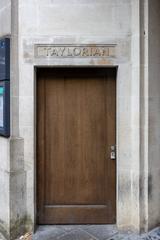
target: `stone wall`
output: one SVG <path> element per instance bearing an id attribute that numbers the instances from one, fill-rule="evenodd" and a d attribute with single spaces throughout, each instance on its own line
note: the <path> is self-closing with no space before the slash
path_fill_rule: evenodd
<path id="1" fill-rule="evenodd" d="M 3 37 L 11 34 L 11 0 L 0 0 L 0 24 L 1 22 L 0 27 L 0 37 Z"/>
<path id="2" fill-rule="evenodd" d="M 149 76 L 149 163 L 148 168 L 149 172 L 148 185 L 148 191 L 149 189 L 148 198 L 149 204 L 148 208 L 149 216 L 149 228 L 155 227 L 156 225 L 160 224 L 160 76 L 159 72 L 160 66 L 160 24 L 159 26 L 160 18 L 159 14 L 160 10 L 160 0 L 153 0 L 149 2 L 149 70 L 148 68 Z"/>
<path id="3" fill-rule="evenodd" d="M 42 66 L 49 67 L 64 66 L 89 66 L 104 67 L 111 66 L 117 68 L 117 194 L 117 225 L 119 229 L 129 229 L 139 232 L 140 230 L 145 231 L 159 223 L 160 215 L 160 192 L 158 182 L 160 178 L 160 169 L 159 164 L 160 146 L 159 142 L 160 134 L 159 121 L 160 117 L 159 78 L 158 74 L 160 54 L 159 50 L 160 34 L 158 21 L 160 6 L 159 0 L 149 1 L 149 9 L 147 0 L 77 0 L 13 0 L 11 9 L 9 0 L 0 0 L 0 23 L 0 36 L 11 35 L 11 139 L 0 138 L 0 231 L 9 239 L 33 229 L 36 222 L 36 132 L 35 120 L 36 116 L 36 68 Z M 74 58 L 49 58 L 36 58 L 34 50 L 36 44 L 116 44 L 116 57 L 112 59 Z"/>
<path id="4" fill-rule="evenodd" d="M 19 77 L 20 73 L 19 58 L 19 26 L 22 24 L 19 20 L 19 0 L 13 0 L 11 7 L 11 89 L 10 87 L 11 95 L 11 126 L 10 149 L 10 239 L 15 239 L 16 237 L 21 235 L 27 231 L 27 226 L 28 218 L 26 214 L 26 173 L 24 167 L 24 140 L 21 136 L 19 132 L 19 114 L 20 116 L 19 109 L 20 102 Z"/>
<path id="5" fill-rule="evenodd" d="M 35 185 L 36 179 L 34 174 L 36 170 L 35 147 L 35 130 L 36 86 L 35 67 L 40 66 L 94 66 L 118 66 L 117 75 L 117 147 L 118 151 L 117 170 L 117 224 L 119 228 L 126 229 L 130 228 L 139 232 L 139 130 L 139 92 L 139 1 L 121 0 L 122 1 L 114 0 L 91 0 L 72 0 L 68 1 L 64 0 L 27 0 L 29 1 L 19 0 L 19 98 L 19 134 L 24 140 L 24 158 L 25 168 L 27 175 L 26 183 L 27 189 L 27 213 L 28 217 L 35 221 L 35 211 L 36 205 L 34 200 L 36 190 Z M 74 58 L 54 59 L 37 59 L 34 55 L 34 48 L 35 44 L 54 44 L 60 44 L 117 44 L 117 54 L 115 60 L 111 61 L 105 61 L 99 60 Z"/>
<path id="6" fill-rule="evenodd" d="M 10 172 L 9 174 L 10 164 L 10 148 L 9 139 L 4 138 L 0 137 L 0 238 L 9 238 L 9 227 L 10 223 L 9 218 L 10 218 L 9 211 L 9 205 L 10 203 L 9 198 L 10 194 L 9 188 L 10 190 L 9 183 L 10 179 L 9 181 Z M 0 0 L 0 38 L 4 37 L 5 36 L 10 36 L 11 32 L 11 1 L 9 0 Z M 3 236 L 1 236 L 2 233 Z"/>

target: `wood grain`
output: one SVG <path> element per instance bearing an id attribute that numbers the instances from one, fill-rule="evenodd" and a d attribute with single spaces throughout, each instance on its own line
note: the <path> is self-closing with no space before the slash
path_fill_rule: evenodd
<path id="1" fill-rule="evenodd" d="M 37 201 L 37 220 L 39 224 L 43 224 L 110 223 L 114 223 L 116 212 L 116 162 L 110 159 L 110 146 L 116 144 L 115 131 L 116 121 L 116 100 L 115 69 L 69 69 L 60 68 L 58 69 L 39 69 L 37 75 Z"/>

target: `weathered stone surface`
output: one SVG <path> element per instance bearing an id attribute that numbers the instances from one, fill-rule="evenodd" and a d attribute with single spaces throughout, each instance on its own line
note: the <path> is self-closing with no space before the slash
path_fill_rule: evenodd
<path id="1" fill-rule="evenodd" d="M 0 138 L 0 206 L 1 232 L 5 230 L 7 239 L 11 231 L 18 234 L 17 227 L 20 231 L 32 230 L 36 220 L 35 211 L 36 207 L 35 198 L 35 182 L 36 154 L 35 139 L 36 79 L 36 67 L 45 66 L 53 67 L 62 66 L 77 67 L 82 66 L 91 67 L 117 67 L 117 180 L 117 225 L 119 229 L 131 229 L 135 231 L 145 230 L 158 225 L 160 217 L 160 189 L 158 184 L 160 177 L 159 157 L 160 153 L 160 132 L 159 128 L 160 108 L 160 97 L 159 93 L 160 85 L 159 77 L 160 57 L 159 49 L 160 33 L 158 21 L 160 4 L 159 0 L 150 1 L 146 0 L 85 0 L 27 0 L 0 0 L 0 37 L 11 34 L 12 42 L 11 51 L 11 134 L 14 139 L 21 139 L 19 144 L 15 140 L 15 144 L 9 139 Z M 37 58 L 34 53 L 35 45 L 63 44 L 70 44 L 74 46 L 78 44 L 116 44 L 116 53 L 113 59 L 107 58 L 80 57 L 74 58 Z M 25 216 L 29 216 L 26 229 L 21 222 Z M 142 237 L 147 238 L 159 237 L 156 232 Z M 104 236 L 105 232 L 97 230 L 96 236 Z M 87 237 L 92 227 L 81 231 L 86 231 Z M 125 237 L 122 233 L 114 237 L 117 238 Z M 130 235 L 130 237 L 139 239 L 138 235 Z M 66 227 L 71 234 L 72 228 Z"/>
<path id="2" fill-rule="evenodd" d="M 114 225 L 94 225 L 92 226 L 91 226 L 87 228 L 86 227 L 86 231 L 94 236 L 99 239 L 105 239 L 110 237 L 114 235 L 118 232 L 117 227 Z"/>
<path id="3" fill-rule="evenodd" d="M 155 229 L 147 234 L 140 235 L 131 233 L 132 232 L 124 233 L 118 233 L 116 227 L 113 225 L 94 225 L 88 226 L 82 225 L 68 226 L 63 225 L 59 226 L 45 226 L 39 227 L 36 233 L 33 237 L 33 240 L 85 240 L 160 240 L 160 228 Z"/>

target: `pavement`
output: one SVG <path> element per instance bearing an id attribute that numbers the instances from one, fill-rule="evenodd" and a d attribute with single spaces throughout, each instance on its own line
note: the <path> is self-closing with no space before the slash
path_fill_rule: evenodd
<path id="1" fill-rule="evenodd" d="M 147 234 L 139 235 L 130 232 L 124 233 L 119 233 L 115 225 L 56 225 L 52 226 L 40 226 L 38 227 L 36 232 L 33 236 L 32 240 L 160 240 L 160 228 L 157 228 L 153 230 Z"/>

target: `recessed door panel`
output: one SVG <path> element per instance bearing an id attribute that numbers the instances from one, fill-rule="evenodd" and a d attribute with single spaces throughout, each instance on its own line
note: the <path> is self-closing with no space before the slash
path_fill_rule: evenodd
<path id="1" fill-rule="evenodd" d="M 111 146 L 115 144 L 115 113 L 116 109 L 115 72 L 113 69 L 61 69 L 39 69 L 37 73 L 37 202 L 37 216 L 39 224 L 54 224 L 113 223 L 115 222 L 115 214 L 116 210 L 115 203 L 115 186 L 116 172 L 115 168 L 116 162 L 111 157 Z"/>

